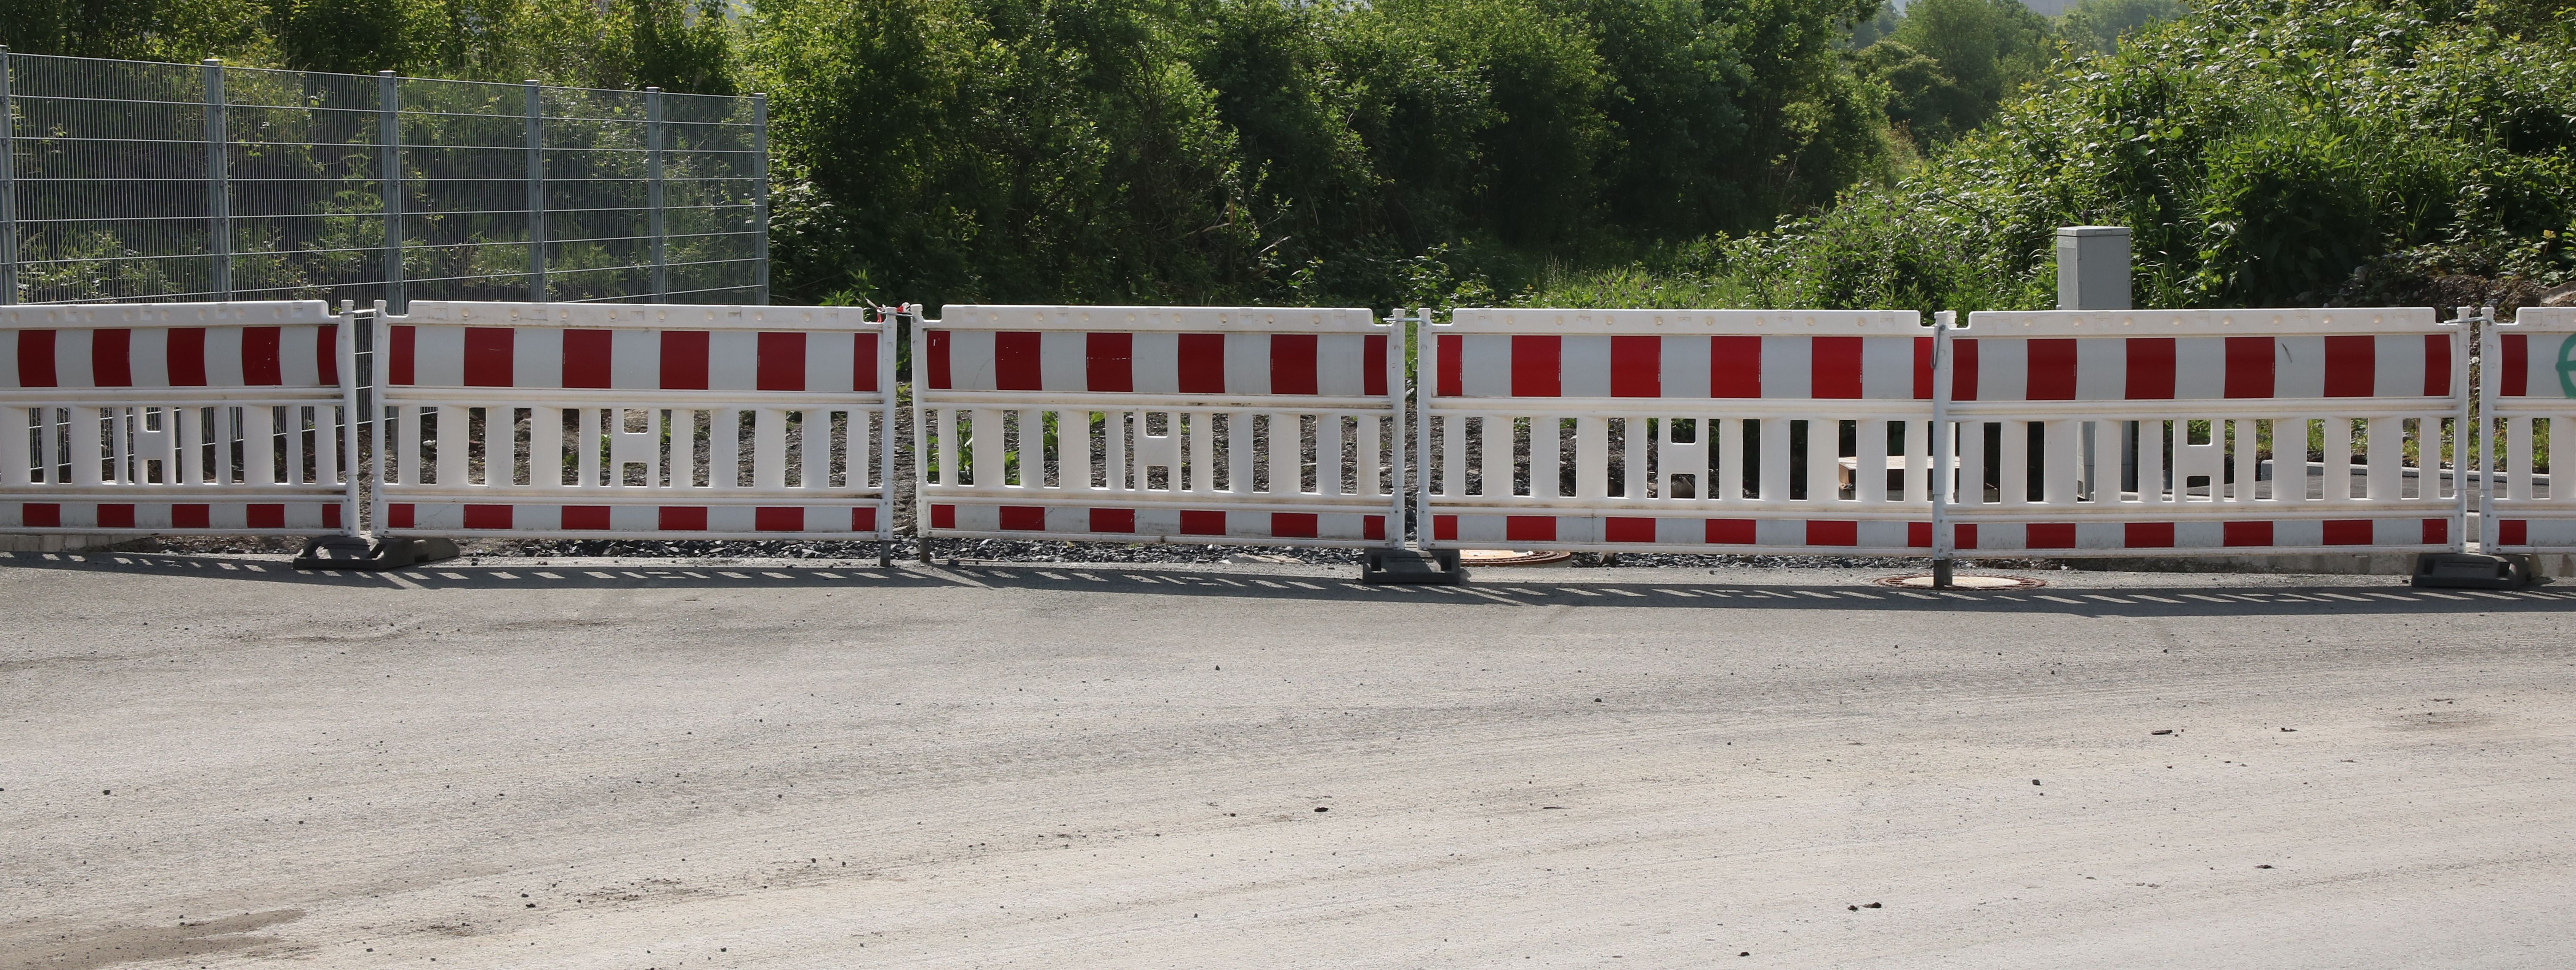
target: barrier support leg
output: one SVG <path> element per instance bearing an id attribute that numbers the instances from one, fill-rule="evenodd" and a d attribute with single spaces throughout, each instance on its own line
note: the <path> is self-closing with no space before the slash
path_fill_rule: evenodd
<path id="1" fill-rule="evenodd" d="M 893 551 L 895 543 L 891 540 L 887 540 L 879 542 L 879 568 L 890 568 L 893 557 Z"/>
<path id="2" fill-rule="evenodd" d="M 1932 589 L 1950 589 L 1953 585 L 1953 561 L 1947 557 L 1943 557 L 1932 560 Z"/>
<path id="3" fill-rule="evenodd" d="M 933 564 L 933 555 L 932 540 L 926 536 L 917 538 L 917 550 L 919 564 L 928 565 Z"/>

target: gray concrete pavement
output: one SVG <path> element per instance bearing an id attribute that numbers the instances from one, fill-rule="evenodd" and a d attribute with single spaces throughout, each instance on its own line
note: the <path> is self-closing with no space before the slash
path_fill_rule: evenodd
<path id="1" fill-rule="evenodd" d="M 2050 573 L 2050 588 L 2009 594 L 1898 594 L 1845 571 L 1556 570 L 1487 574 L 1467 589 L 1360 588 L 1323 569 L 1018 566 L 929 570 L 836 565 L 486 561 L 384 577 L 299 577 L 274 560 L 19 554 L 0 567 L 0 967 L 242 966 L 693 967 L 2561 967 L 2576 963 L 2576 924 L 2562 912 L 2576 838 L 2576 590 L 2428 594 L 2383 579 Z"/>

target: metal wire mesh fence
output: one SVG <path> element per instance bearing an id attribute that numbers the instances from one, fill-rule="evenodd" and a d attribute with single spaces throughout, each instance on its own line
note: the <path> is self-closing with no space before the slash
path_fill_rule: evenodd
<path id="1" fill-rule="evenodd" d="M 762 96 L 726 97 L 321 73 L 25 55 L 0 52 L 0 273 L 0 303 L 263 299 L 385 300 L 398 311 L 411 299 L 767 303 L 766 115 Z"/>

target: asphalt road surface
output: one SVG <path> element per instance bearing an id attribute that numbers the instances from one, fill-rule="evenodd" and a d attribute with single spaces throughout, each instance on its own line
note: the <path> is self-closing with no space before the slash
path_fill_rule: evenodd
<path id="1" fill-rule="evenodd" d="M 2575 965 L 2576 590 L 2426 594 L 2383 579 L 2049 573 L 2049 589 L 1940 596 L 1870 587 L 1866 574 L 1817 570 L 1490 570 L 1467 589 L 1362 588 L 1324 568 L 920 567 L 571 561 L 443 565 L 393 577 L 299 577 L 274 560 L 17 554 L 0 567 L 0 967 L 853 967 L 2174 967 L 2564 967 Z"/>

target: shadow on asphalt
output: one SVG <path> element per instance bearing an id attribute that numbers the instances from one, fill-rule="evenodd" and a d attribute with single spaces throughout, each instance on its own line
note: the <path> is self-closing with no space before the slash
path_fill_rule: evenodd
<path id="1" fill-rule="evenodd" d="M 1857 583 L 1796 584 L 1725 582 L 1723 577 L 1700 578 L 1607 576 L 1539 581 L 1525 572 L 1453 586 L 1362 585 L 1347 577 L 1242 572 L 1165 566 L 1020 565 L 926 566 L 668 564 L 470 565 L 443 563 L 387 573 L 299 572 L 277 559 L 126 553 L 0 553 L 0 567 L 214 578 L 244 582 L 422 590 L 775 589 L 872 589 L 990 588 L 1103 594 L 1282 599 L 1348 602 L 1385 601 L 1482 605 L 1678 608 L 1992 611 L 2081 615 L 2274 615 L 2307 613 L 2562 612 L 2576 606 L 2576 589 L 2422 590 L 2400 586 L 2383 577 L 2234 590 L 2212 585 L 1940 592 L 1892 589 Z"/>

